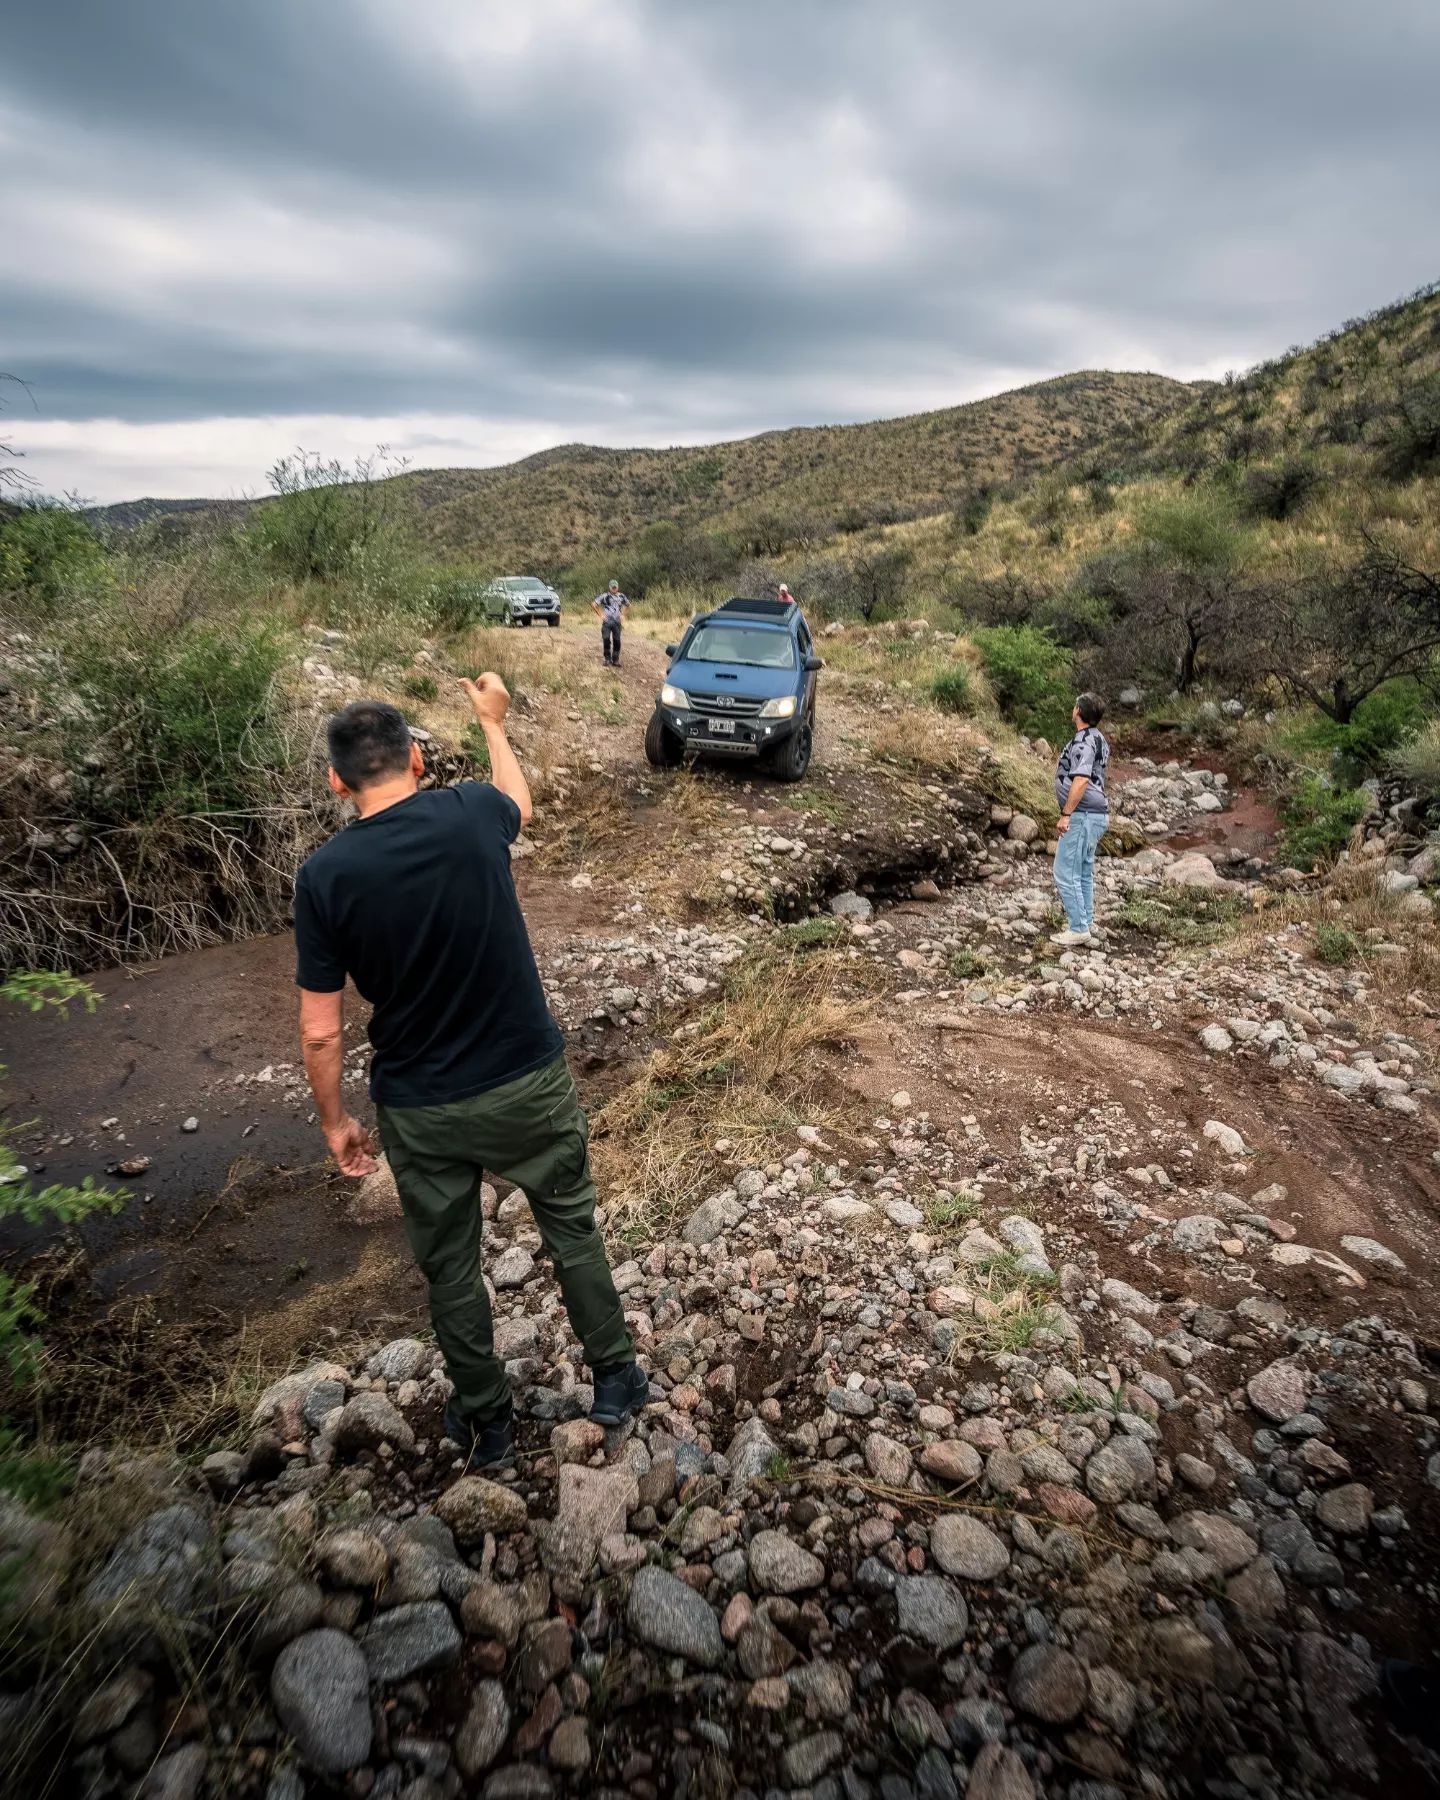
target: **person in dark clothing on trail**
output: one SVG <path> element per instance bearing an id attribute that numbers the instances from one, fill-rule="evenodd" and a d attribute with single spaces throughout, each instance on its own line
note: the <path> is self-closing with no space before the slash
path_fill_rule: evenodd
<path id="1" fill-rule="evenodd" d="M 549 1011 L 511 876 L 508 850 L 532 814 L 528 785 L 504 731 L 510 696 L 498 674 L 463 683 L 489 751 L 492 780 L 421 791 L 422 758 L 400 711 L 380 701 L 356 701 L 329 722 L 330 786 L 355 806 L 357 817 L 309 858 L 297 877 L 294 909 L 302 1048 L 322 1130 L 343 1173 L 359 1177 L 377 1168 L 371 1133 L 343 1105 L 343 992 L 348 975 L 371 1006 L 371 1085 L 380 1139 L 394 1176 L 413 1253 L 428 1283 L 431 1317 L 454 1389 L 443 1427 L 476 1467 L 501 1467 L 515 1458 L 512 1401 L 504 1369 L 494 1353 L 492 1315 L 481 1271 L 480 1185 L 485 1170 L 523 1189 L 556 1273 L 567 1312 L 594 1374 L 594 1421 L 616 1425 L 648 1402 L 648 1379 L 639 1367 L 595 1219 L 596 1194 L 589 1167 L 587 1122 L 565 1061 L 563 1039 Z"/>
<path id="2" fill-rule="evenodd" d="M 1111 748 L 1097 727 L 1105 709 L 1098 695 L 1088 692 L 1080 694 L 1071 713 L 1075 734 L 1060 754 L 1054 786 L 1060 813 L 1054 878 L 1067 914 L 1067 929 L 1052 935 L 1051 941 L 1064 947 L 1087 946 L 1096 942 L 1093 885 L 1097 848 L 1110 820 L 1106 787 Z"/>
<path id="3" fill-rule="evenodd" d="M 623 613 L 632 602 L 620 591 L 618 582 L 612 579 L 605 593 L 596 596 L 592 602 L 592 608 L 601 618 L 602 653 L 606 665 L 618 667 L 620 660 Z"/>

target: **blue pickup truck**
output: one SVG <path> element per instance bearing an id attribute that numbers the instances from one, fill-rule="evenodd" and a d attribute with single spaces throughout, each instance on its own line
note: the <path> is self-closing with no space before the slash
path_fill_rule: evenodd
<path id="1" fill-rule="evenodd" d="M 688 755 L 759 759 L 782 781 L 799 781 L 806 773 L 812 755 L 818 673 L 823 665 L 814 651 L 810 629 L 794 601 L 736 597 L 692 621 L 680 643 L 666 646 L 670 664 L 645 736 L 646 757 L 654 767 L 672 767 Z"/>

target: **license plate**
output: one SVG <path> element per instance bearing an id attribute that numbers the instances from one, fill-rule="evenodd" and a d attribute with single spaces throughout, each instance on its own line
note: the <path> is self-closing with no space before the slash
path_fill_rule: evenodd
<path id="1" fill-rule="evenodd" d="M 709 721 L 709 730 L 715 734 L 733 736 L 736 731 L 736 725 L 734 719 L 724 718 L 716 718 Z"/>

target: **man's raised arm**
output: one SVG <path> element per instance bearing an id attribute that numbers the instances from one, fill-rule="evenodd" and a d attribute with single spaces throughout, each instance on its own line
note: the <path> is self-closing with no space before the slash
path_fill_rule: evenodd
<path id="1" fill-rule="evenodd" d="M 533 805 L 527 781 L 505 733 L 504 724 L 510 701 L 510 695 L 501 677 L 497 673 L 487 671 L 479 676 L 478 681 L 461 680 L 484 736 L 490 759 L 492 784 L 517 804 L 522 829 L 528 825 L 533 815 Z"/>

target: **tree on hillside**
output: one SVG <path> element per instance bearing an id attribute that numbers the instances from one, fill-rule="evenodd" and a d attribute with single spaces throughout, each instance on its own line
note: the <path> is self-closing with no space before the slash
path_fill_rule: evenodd
<path id="1" fill-rule="evenodd" d="M 1229 631 L 1233 620 L 1243 540 L 1224 499 L 1212 490 L 1195 490 L 1153 505 L 1136 521 L 1144 549 L 1132 567 L 1121 627 L 1140 654 L 1161 655 L 1170 661 L 1179 693 L 1188 692 L 1195 682 L 1203 650 Z"/>
<path id="2" fill-rule="evenodd" d="M 1367 537 L 1365 555 L 1355 565 L 1292 585 L 1247 595 L 1245 641 L 1257 673 L 1271 675 L 1292 697 L 1307 700 L 1338 724 L 1347 724 L 1361 703 L 1388 682 L 1405 675 L 1431 683 L 1440 651 L 1440 574 L 1418 570 Z"/>

